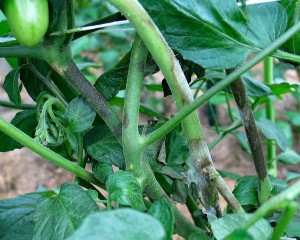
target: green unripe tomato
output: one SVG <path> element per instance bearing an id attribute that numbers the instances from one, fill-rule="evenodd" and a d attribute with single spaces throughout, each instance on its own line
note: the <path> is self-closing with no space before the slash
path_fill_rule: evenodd
<path id="1" fill-rule="evenodd" d="M 8 23 L 12 32 L 14 36 L 20 44 L 27 46 L 33 46 L 38 44 L 43 38 L 47 30 L 49 23 L 49 19 L 48 0 L 4 0 L 4 8 Z"/>

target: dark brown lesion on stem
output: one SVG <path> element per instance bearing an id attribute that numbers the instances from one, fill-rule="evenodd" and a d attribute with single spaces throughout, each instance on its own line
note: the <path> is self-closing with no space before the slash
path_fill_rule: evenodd
<path id="1" fill-rule="evenodd" d="M 252 110 L 249 100 L 246 93 L 245 87 L 241 78 L 239 78 L 229 85 L 230 86 L 240 113 L 241 117 L 245 130 L 253 158 L 255 167 L 258 177 L 258 182 L 259 192 L 268 190 L 267 191 L 271 192 L 271 185 L 268 176 L 267 169 L 258 132 Z M 262 183 L 266 182 L 267 180 L 267 185 L 264 186 L 269 189 L 262 189 Z M 260 199 L 261 203 L 268 199 Z M 266 195 L 264 194 L 258 194 L 261 195 Z"/>
<path id="2" fill-rule="evenodd" d="M 109 104 L 104 98 L 96 89 L 85 77 L 80 71 L 74 62 L 70 61 L 68 65 L 60 65 L 56 62 L 57 63 L 50 63 L 53 69 L 59 73 L 68 80 L 73 87 L 84 97 L 95 110 L 104 121 L 119 141 L 121 144 L 122 138 L 122 123 L 117 115 L 112 109 Z"/>

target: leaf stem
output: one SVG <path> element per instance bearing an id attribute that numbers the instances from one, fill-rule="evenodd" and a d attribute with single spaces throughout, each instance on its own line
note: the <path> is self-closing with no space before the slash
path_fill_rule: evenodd
<path id="1" fill-rule="evenodd" d="M 277 210 L 283 209 L 289 206 L 292 200 L 293 201 L 300 193 L 300 181 L 299 181 L 293 185 L 273 198 L 264 203 L 251 217 L 248 221 L 243 227 L 243 229 L 247 230 L 248 229 L 254 224 L 262 218 L 268 215 Z"/>
<path id="2" fill-rule="evenodd" d="M 255 65 L 262 61 L 265 57 L 269 55 L 283 44 L 296 33 L 300 30 L 300 21 L 277 39 L 270 45 L 257 54 L 256 56 L 234 71 L 219 82 L 194 101 L 194 102 L 183 108 L 174 116 L 162 126 L 157 130 L 153 132 L 146 136 L 146 139 L 144 139 L 144 144 L 149 145 L 158 140 L 163 136 L 170 132 L 173 129 L 187 116 L 221 90 L 223 89 L 239 77 L 250 69 Z"/>
<path id="3" fill-rule="evenodd" d="M 45 84 L 50 91 L 59 99 L 64 106 L 67 106 L 67 102 L 64 99 L 59 91 L 53 86 L 49 80 L 49 77 L 51 76 L 45 77 L 36 69 L 36 67 L 31 63 L 33 62 L 29 61 L 29 65 L 32 72 L 41 80 L 43 84 Z"/>
<path id="4" fill-rule="evenodd" d="M 254 162 L 255 167 L 258 177 L 258 197 L 260 204 L 264 203 L 271 195 L 271 191 L 272 189 L 269 177 L 267 173 L 267 169 L 258 132 L 253 114 L 249 100 L 246 94 L 246 91 L 242 79 L 238 78 L 237 80 L 230 84 L 230 86 L 240 113 L 241 118 L 244 126 Z"/>
<path id="5" fill-rule="evenodd" d="M 231 122 L 234 122 L 234 117 L 232 111 L 231 104 L 230 106 L 229 93 L 227 92 L 225 92 L 226 103 L 227 105 L 228 112 Z"/>
<path id="6" fill-rule="evenodd" d="M 273 232 L 272 239 L 273 240 L 280 240 L 281 237 L 284 233 L 287 226 L 297 211 L 298 207 L 297 203 L 296 203 L 292 201 L 285 209 L 284 213 L 283 214 L 280 218 Z"/>
<path id="7" fill-rule="evenodd" d="M 273 176 L 277 177 L 277 167 L 276 160 L 274 160 L 276 157 L 276 142 L 273 140 L 267 140 L 267 151 L 268 169 L 268 173 Z M 265 84 L 269 85 L 273 84 L 273 72 L 274 68 L 273 63 L 273 58 L 271 57 L 266 57 L 264 60 L 264 80 Z M 266 118 L 273 122 L 275 122 L 275 105 L 273 101 L 269 98 L 266 102 Z"/>
<path id="8" fill-rule="evenodd" d="M 11 108 L 16 109 L 25 110 L 29 110 L 36 109 L 36 105 L 34 104 L 22 104 L 19 106 L 17 106 L 13 103 L 9 101 L 1 100 L 0 101 L 0 106 L 3 107 Z"/>
<path id="9" fill-rule="evenodd" d="M 239 119 L 234 122 L 226 129 L 220 134 L 209 144 L 209 148 L 210 150 L 214 148 L 226 135 L 230 133 L 236 129 L 237 129 L 242 126 L 242 124 L 241 119 L 240 121 Z"/>
<path id="10" fill-rule="evenodd" d="M 0 130 L 12 138 L 39 155 L 44 158 L 56 165 L 68 171 L 85 180 L 89 182 L 97 185 L 101 187 L 103 185 L 99 181 L 95 179 L 93 175 L 89 172 L 78 166 L 56 153 L 37 142 L 33 139 L 14 126 L 10 123 L 6 121 L 0 116 Z"/>
<path id="11" fill-rule="evenodd" d="M 45 59 L 45 57 L 47 54 L 43 46 L 39 45 L 32 47 L 21 46 L 7 47 L 1 47 L 0 50 L 0 57 L 4 57 L 4 58 L 8 57 L 21 58 L 32 58 Z"/>

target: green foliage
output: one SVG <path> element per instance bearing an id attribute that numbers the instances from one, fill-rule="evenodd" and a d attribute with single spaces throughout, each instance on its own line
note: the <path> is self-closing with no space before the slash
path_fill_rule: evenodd
<path id="1" fill-rule="evenodd" d="M 151 215 L 160 221 L 160 222 L 164 228 L 166 233 L 166 239 L 171 239 L 173 233 L 174 223 L 174 219 L 173 210 L 169 203 L 164 199 L 157 201 L 154 202 L 148 210 L 147 213 Z"/>
<path id="2" fill-rule="evenodd" d="M 84 222 L 82 226 L 70 237 L 67 239 L 70 240 L 85 239 L 90 240 L 94 239 L 105 240 L 112 240 L 116 239 L 133 240 L 145 239 L 154 240 L 163 240 L 167 239 L 165 232 L 161 224 L 153 217 L 144 213 L 129 209 L 119 209 L 117 210 L 102 212 L 90 215 Z"/>
<path id="3" fill-rule="evenodd" d="M 70 102 L 65 112 L 66 122 L 67 120 L 67 126 L 71 132 L 82 132 L 89 129 L 91 127 L 96 115 L 96 113 L 94 110 L 83 97 L 78 97 Z"/>
<path id="4" fill-rule="evenodd" d="M 248 231 L 243 230 L 243 226 L 251 216 L 251 214 L 229 214 L 223 217 L 212 221 L 211 223 L 213 232 L 216 239 L 236 239 L 237 235 L 240 236 L 246 236 L 246 239 L 255 239 L 268 240 L 272 233 L 272 228 L 266 220 L 262 219 L 254 224 Z"/>
<path id="5" fill-rule="evenodd" d="M 253 158 L 258 176 L 271 165 L 276 163 L 297 165 L 300 161 L 295 139 L 299 130 L 299 114 L 296 108 L 276 114 L 276 123 L 267 119 L 265 103 L 283 101 L 288 93 L 299 103 L 300 89 L 299 84 L 284 81 L 285 71 L 291 69 L 291 65 L 275 62 L 275 83 L 266 84 L 257 80 L 253 70 L 247 72 L 242 64 L 247 60 L 248 69 L 254 66 L 253 59 L 248 58 L 250 53 L 262 58 L 267 56 L 265 48 L 269 47 L 269 53 L 295 63 L 300 63 L 298 44 L 299 32 L 279 50 L 276 39 L 286 36 L 294 24 L 298 22 L 299 0 L 247 5 L 247 1 L 193 0 L 189 1 L 169 0 L 143 0 L 139 1 L 152 18 L 171 49 L 166 47 L 157 30 L 138 7 L 136 1 L 98 0 L 87 1 L 49 0 L 50 25 L 43 41 L 33 48 L 25 48 L 12 39 L 5 15 L 0 12 L 0 57 L 4 56 L 14 69 L 6 77 L 3 86 L 11 102 L 0 101 L 0 105 L 21 109 L 11 121 L 12 126 L 0 117 L 0 152 L 10 151 L 24 146 L 18 141 L 58 165 L 75 174 L 75 183 L 64 183 L 57 192 L 49 190 L 0 201 L 0 239 L 155 239 L 169 240 L 176 233 L 188 240 L 201 239 L 225 239 L 229 240 L 246 239 L 271 239 L 273 223 L 283 223 L 285 229 L 279 229 L 284 236 L 299 238 L 299 210 L 287 220 L 281 218 L 300 193 L 298 186 L 290 184 L 299 180 L 300 175 L 295 168 L 292 172 L 287 172 L 284 180 L 276 176 L 263 176 L 272 184 L 272 192 L 264 205 L 260 199 L 266 183 L 256 176 L 246 176 L 229 168 L 219 170 L 220 178 L 216 179 L 214 169 L 205 139 L 216 149 L 214 159 L 222 158 L 223 153 L 216 148 L 227 135 L 232 134 L 240 144 L 231 150 L 241 147 L 248 158 Z M 258 162 L 252 151 L 265 147 L 271 142 L 250 138 L 249 131 L 245 133 L 242 123 L 247 127 L 247 122 L 238 115 L 241 110 L 255 113 L 256 125 L 266 140 L 273 140 L 282 151 L 264 163 L 264 155 Z M 190 114 L 187 102 L 192 101 L 190 90 L 195 91 L 194 97 L 206 100 L 200 104 L 209 104 L 210 109 L 207 113 L 210 124 L 203 133 L 213 130 L 215 139 L 205 138 L 195 114 Z M 232 93 L 228 79 L 241 69 L 245 69 L 234 77 L 243 81 L 247 97 L 238 98 Z M 171 95 L 185 107 L 174 114 L 162 98 Z M 143 60 L 137 51 L 145 48 L 137 36 L 132 49 L 133 29 L 137 32 L 150 52 Z M 217 189 L 226 199 L 228 204 L 221 218 L 217 199 Z M 195 224 L 187 220 L 176 207 L 175 203 L 185 204 Z M 132 20 L 124 25 L 106 27 L 96 34 L 94 27 L 99 24 L 113 25 L 127 18 Z M 36 104 L 29 107 L 22 102 L 23 88 Z M 221 178 L 230 178 L 237 183 L 231 193 Z M 146 21 L 149 29 L 140 32 L 139 27 L 130 17 L 142 24 Z M 237 110 L 235 102 L 248 102 L 252 106 Z M 76 29 L 74 34 L 60 32 L 74 29 L 76 21 L 76 27 L 89 25 L 89 29 Z M 124 109 L 129 100 L 135 102 L 133 109 Z M 141 91 L 141 99 L 128 98 Z M 134 75 L 134 82 L 128 81 L 128 74 Z M 256 149 L 248 146 L 253 142 L 257 143 Z M 202 98 L 212 93 L 217 93 L 210 98 Z M 172 49 L 177 59 L 172 59 Z"/>
<path id="6" fill-rule="evenodd" d="M 112 164 L 123 169 L 124 165 L 124 158 L 123 151 L 122 147 L 116 138 L 113 134 L 105 124 L 102 124 L 95 127 L 88 132 L 85 136 L 85 146 L 89 155 L 98 161 Z"/>
<path id="7" fill-rule="evenodd" d="M 110 201 L 114 201 L 120 204 L 131 206 L 136 209 L 141 211 L 145 210 L 145 206 L 143 201 L 142 190 L 139 184 L 132 174 L 129 172 L 120 170 L 116 173 L 109 176 L 106 182 L 106 188 L 108 192 L 108 198 Z"/>
<path id="8" fill-rule="evenodd" d="M 237 6 L 235 0 L 220 2 L 216 0 L 212 1 L 207 0 L 202 2 L 194 1 L 171 1 L 167 0 L 162 2 L 153 1 L 140 1 L 149 13 L 162 32 L 172 48 L 182 54 L 185 59 L 190 60 L 206 68 L 223 69 L 233 68 L 241 64 L 246 58 L 250 51 L 263 48 L 267 46 L 285 31 L 287 24 L 287 15 L 282 6 L 276 3 L 268 4 L 247 6 L 247 21 Z M 265 21 L 265 16 L 267 16 L 273 21 Z"/>
<path id="9" fill-rule="evenodd" d="M 12 102 L 18 107 L 20 107 L 21 103 L 20 91 L 20 87 L 18 83 L 19 71 L 21 70 L 18 68 L 14 69 L 5 77 L 4 85 L 3 86 L 8 95 L 9 98 L 11 102 Z"/>
<path id="10" fill-rule="evenodd" d="M 25 110 L 16 114 L 14 118 L 12 119 L 11 123 L 23 132 L 32 137 L 34 136 L 35 132 L 35 128 L 37 125 L 37 121 L 36 119 L 37 115 L 35 110 Z M 24 147 L 22 145 L 5 134 L 1 132 L 0 135 L 0 141 L 6 144 L 0 144 L 0 152 L 5 152 Z"/>
<path id="11" fill-rule="evenodd" d="M 42 195 L 38 194 L 30 194 L 26 195 L 22 195 L 17 198 L 1 200 L 0 203 L 0 239 L 21 239 L 28 240 L 32 239 L 33 229 L 34 231 L 34 226 L 33 215 L 35 211 L 35 207 L 37 202 Z"/>
<path id="12" fill-rule="evenodd" d="M 43 239 L 47 238 L 64 239 L 71 235 L 76 229 L 80 227 L 85 217 L 94 212 L 100 211 L 99 210 L 97 205 L 94 201 L 79 185 L 72 183 L 66 183 L 61 186 L 60 191 L 57 196 L 51 197 L 42 197 L 37 203 L 33 217 L 35 225 L 32 239 Z"/>

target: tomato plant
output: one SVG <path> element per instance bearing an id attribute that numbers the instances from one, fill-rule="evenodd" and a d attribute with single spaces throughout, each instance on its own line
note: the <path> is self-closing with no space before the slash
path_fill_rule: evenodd
<path id="1" fill-rule="evenodd" d="M 299 13 L 300 0 L 273 2 L 198 0 L 139 0 L 76 1 L 66 0 L 30 1 L 19 2 L 6 0 L 4 6 L 6 18 L 0 14 L 0 58 L 17 58 L 14 68 L 6 77 L 3 86 L 11 102 L 0 101 L 0 105 L 20 110 L 10 123 L 0 116 L 0 152 L 26 147 L 52 163 L 74 174 L 74 182 L 65 183 L 57 189 L 47 189 L 0 201 L 0 239 L 163 239 L 171 239 L 175 233 L 186 239 L 278 239 L 282 237 L 299 238 L 300 211 L 298 199 L 300 192 L 299 174 L 296 170 L 281 176 L 277 168 L 279 163 L 297 165 L 300 161 L 300 156 L 293 147 L 293 135 L 289 123 L 278 121 L 279 117 L 287 117 L 293 126 L 299 127 L 297 120 L 299 113 L 291 111 L 276 117 L 275 102 L 291 92 L 299 104 L 300 86 L 287 82 L 275 82 L 273 78 L 283 78 L 281 71 L 292 67 L 281 63 L 288 61 L 298 66 L 300 61 L 295 42 L 300 30 Z M 229 169 L 217 170 L 215 164 L 222 152 L 213 159 L 210 151 L 217 149 L 229 133 L 235 137 L 256 171 L 254 176 L 244 176 Z M 161 112 L 147 101 L 148 91 L 156 92 L 155 100 L 163 102 L 158 96 L 171 94 L 178 111 L 173 117 Z M 211 117 L 210 130 L 215 132 L 215 137 L 208 145 L 197 110 L 203 103 L 209 106 Z M 20 10 L 29 8 L 31 2 L 41 17 L 42 29 L 30 20 L 32 14 L 22 15 Z M 251 68 L 264 61 L 264 82 L 255 80 Z M 223 104 L 229 125 L 221 125 L 214 105 Z M 22 85 L 35 104 L 24 104 L 21 97 Z M 193 223 L 178 209 L 176 203 L 185 204 L 192 218 Z M 24 32 L 33 33 L 34 27 L 40 34 L 34 36 L 35 44 Z M 223 178 L 231 178 L 236 184 L 232 191 Z M 89 68 L 101 68 L 101 76 L 95 76 Z M 225 209 L 220 206 L 220 195 L 226 200 Z M 74 27 L 75 19 L 83 27 Z M 145 114 L 150 120 L 146 121 L 139 114 Z M 12 9 L 19 9 L 15 19 Z M 100 29 L 101 36 L 92 33 Z M 18 41 L 11 39 L 11 32 Z M 50 24 L 48 26 L 48 4 Z M 99 5 L 103 11 L 99 14 Z"/>
<path id="2" fill-rule="evenodd" d="M 4 0 L 4 8 L 8 21 L 8 23 L 13 34 L 20 43 L 26 46 L 33 46 L 38 44 L 43 38 L 48 28 L 49 21 L 48 0 L 26 0 L 22 1 L 10 0 Z"/>

